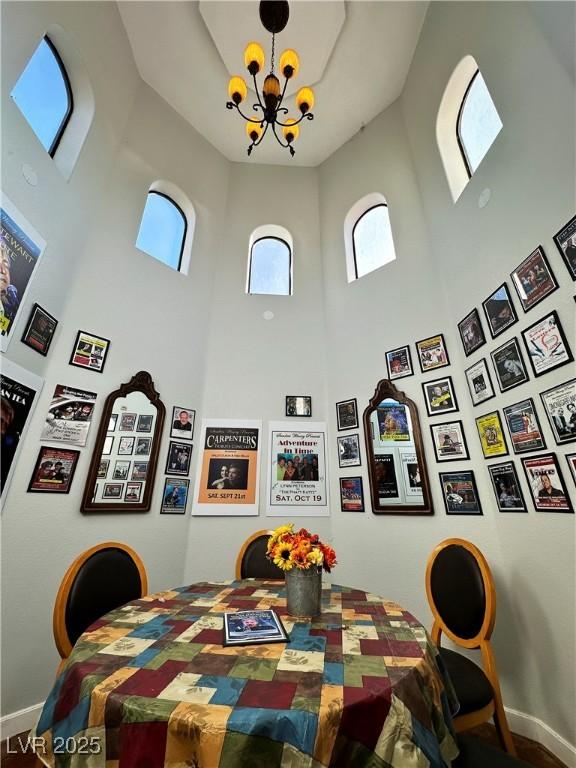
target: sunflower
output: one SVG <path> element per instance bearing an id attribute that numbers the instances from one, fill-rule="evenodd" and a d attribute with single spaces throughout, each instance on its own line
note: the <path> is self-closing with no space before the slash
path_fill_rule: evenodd
<path id="1" fill-rule="evenodd" d="M 307 553 L 307 557 L 308 561 L 314 565 L 319 566 L 323 565 L 323 555 L 321 549 L 316 548 Z"/>
<path id="2" fill-rule="evenodd" d="M 285 571 L 290 570 L 293 566 L 291 558 L 292 544 L 288 542 L 284 542 L 277 545 L 273 553 L 273 561 L 276 566 Z"/>
<path id="3" fill-rule="evenodd" d="M 281 526 L 274 530 L 272 534 L 268 540 L 267 549 L 267 553 L 271 553 L 274 548 L 279 541 L 288 534 L 292 534 L 294 525 L 293 523 Z"/>

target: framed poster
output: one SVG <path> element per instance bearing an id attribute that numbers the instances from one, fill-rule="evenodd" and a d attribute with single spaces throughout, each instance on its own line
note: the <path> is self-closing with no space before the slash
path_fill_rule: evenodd
<path id="1" fill-rule="evenodd" d="M 42 355 L 46 356 L 48 352 L 58 324 L 58 321 L 38 304 L 34 303 L 29 318 L 21 338 L 22 342 Z"/>
<path id="2" fill-rule="evenodd" d="M 135 455 L 146 456 L 150 454 L 152 438 L 150 437 L 137 437 L 135 447 Z"/>
<path id="3" fill-rule="evenodd" d="M 400 448 L 398 452 L 400 459 L 405 497 L 414 503 L 418 503 L 423 501 L 422 484 L 419 466 L 416 453 L 413 448 Z"/>
<path id="4" fill-rule="evenodd" d="M 522 336 L 526 347 L 534 375 L 537 377 L 568 363 L 574 360 L 564 333 L 557 312 L 553 310 L 522 332 Z"/>
<path id="5" fill-rule="evenodd" d="M 482 358 L 476 363 L 465 370 L 465 374 L 473 406 L 479 405 L 495 396 L 495 392 L 492 383 L 485 358 Z"/>
<path id="6" fill-rule="evenodd" d="M 104 442 L 102 453 L 102 455 L 111 455 L 112 449 L 114 442 L 114 436 L 110 435 L 107 435 Z"/>
<path id="7" fill-rule="evenodd" d="M 458 411 L 458 406 L 451 377 L 449 376 L 443 378 L 423 383 L 422 385 L 427 412 L 429 416 Z"/>
<path id="8" fill-rule="evenodd" d="M 561 230 L 554 235 L 554 241 L 559 251 L 563 258 L 567 268 L 573 280 L 576 280 L 576 216 L 574 216 Z"/>
<path id="9" fill-rule="evenodd" d="M 138 461 L 134 461 L 131 477 L 130 479 L 134 481 L 142 481 L 146 480 L 148 469 L 148 462 L 146 461 L 142 462 Z"/>
<path id="10" fill-rule="evenodd" d="M 141 482 L 127 482 L 126 485 L 124 497 L 124 501 L 129 502 L 133 502 L 138 503 L 141 499 L 143 483 Z"/>
<path id="11" fill-rule="evenodd" d="M 364 502 L 363 485 L 362 477 L 358 476 L 356 477 L 339 478 L 340 491 L 341 511 L 354 512 L 365 512 Z"/>
<path id="12" fill-rule="evenodd" d="M 126 431 L 130 432 L 135 430 L 136 425 L 137 413 L 124 412 L 120 414 L 120 418 L 119 431 Z"/>
<path id="13" fill-rule="evenodd" d="M 237 516 L 258 515 L 260 458 L 262 424 L 260 420 L 203 419 L 197 463 L 192 511 L 192 515 L 204 516 L 223 515 Z"/>
<path id="14" fill-rule="evenodd" d="M 170 433 L 170 437 L 181 440 L 193 440 L 193 435 L 196 412 L 191 409 L 175 406 L 172 413 L 172 425 Z"/>
<path id="15" fill-rule="evenodd" d="M 496 337 L 503 332 L 517 321 L 517 317 L 508 288 L 506 283 L 502 283 L 482 304 L 492 338 Z"/>
<path id="16" fill-rule="evenodd" d="M 2 362 L 2 368 L 0 372 L 2 433 L 1 437 L 0 488 L 2 503 L 5 503 L 6 495 L 20 451 L 23 439 L 25 435 L 44 382 L 41 378 L 3 357 Z"/>
<path id="17" fill-rule="evenodd" d="M 521 459 L 530 489 L 534 506 L 537 511 L 574 512 L 566 490 L 556 455 L 552 453 Z"/>
<path id="18" fill-rule="evenodd" d="M 137 424 L 136 431 L 150 433 L 152 430 L 154 419 L 154 414 L 139 414 Z"/>
<path id="19" fill-rule="evenodd" d="M 500 418 L 499 412 L 495 411 L 476 418 L 476 424 L 483 452 L 484 458 L 493 458 L 499 456 L 503 456 L 508 454 L 508 449 Z"/>
<path id="20" fill-rule="evenodd" d="M 274 517 L 317 516 L 329 516 L 327 474 L 326 429 L 325 423 L 319 422 L 297 424 L 288 429 L 285 422 L 270 422 L 267 467 L 268 478 L 267 487 L 267 514 Z"/>
<path id="21" fill-rule="evenodd" d="M 118 414 L 112 414 L 110 417 L 109 423 L 107 431 L 109 432 L 113 432 L 116 430 L 116 426 L 118 417 Z"/>
<path id="22" fill-rule="evenodd" d="M 566 458 L 574 484 L 576 485 L 576 452 L 571 454 L 566 454 Z"/>
<path id="23" fill-rule="evenodd" d="M 449 472 L 439 473 L 440 482 L 447 515 L 458 514 L 483 515 L 473 470 L 467 470 L 458 472 Z"/>
<path id="24" fill-rule="evenodd" d="M 189 479 L 170 477 L 166 477 L 164 486 L 160 514 L 185 514 L 185 510 L 188 496 L 189 484 Z"/>
<path id="25" fill-rule="evenodd" d="M 361 466 L 361 460 L 359 438 L 358 434 L 343 436 L 337 437 L 339 467 Z"/>
<path id="26" fill-rule="evenodd" d="M 106 459 L 103 459 L 99 462 L 99 466 L 97 475 L 98 479 L 106 479 L 108 471 L 110 461 Z"/>
<path id="27" fill-rule="evenodd" d="M 391 445 L 394 443 L 406 443 L 411 441 L 408 412 L 407 406 L 399 402 L 380 402 L 376 408 L 376 415 L 378 430 L 378 439 L 381 445 Z"/>
<path id="28" fill-rule="evenodd" d="M 430 370 L 447 366 L 450 364 L 443 334 L 440 334 L 435 336 L 416 342 L 416 347 L 421 371 L 424 373 Z"/>
<path id="29" fill-rule="evenodd" d="M 186 476 L 189 474 L 193 445 L 188 442 L 174 441 L 170 440 L 169 445 L 165 471 L 166 474 Z M 239 485 L 235 487 L 241 487 Z"/>
<path id="30" fill-rule="evenodd" d="M 112 479 L 115 480 L 120 480 L 124 481 L 128 479 L 131 462 L 130 460 L 116 460 L 113 472 Z"/>
<path id="31" fill-rule="evenodd" d="M 289 642 L 289 638 L 285 630 L 281 620 L 273 610 L 255 610 L 251 611 L 239 611 L 231 613 L 224 613 L 224 636 L 222 645 L 226 647 L 235 646 L 242 646 L 258 644 L 285 643 Z"/>
<path id="32" fill-rule="evenodd" d="M 503 463 L 490 465 L 488 468 L 499 511 L 504 512 L 527 512 L 527 508 L 513 461 Z"/>
<path id="33" fill-rule="evenodd" d="M 467 460 L 469 457 L 462 421 L 456 421 L 430 425 L 431 434 L 437 462 Z"/>
<path id="34" fill-rule="evenodd" d="M 576 440 L 576 377 L 540 393 L 540 396 L 556 442 L 559 446 Z"/>
<path id="35" fill-rule="evenodd" d="M 118 455 L 132 455 L 134 447 L 135 438 L 133 437 L 120 436 L 118 446 Z M 108 435 L 106 439 L 108 441 Z M 106 451 L 103 452 L 106 454 Z"/>
<path id="36" fill-rule="evenodd" d="M 466 357 L 467 357 L 487 342 L 482 327 L 478 311 L 475 307 L 458 325 L 458 328 Z"/>
<path id="37" fill-rule="evenodd" d="M 337 419 L 337 430 L 342 431 L 350 429 L 358 428 L 357 402 L 355 398 L 336 403 Z"/>
<path id="38" fill-rule="evenodd" d="M 552 292 L 558 288 L 558 284 L 547 261 L 543 248 L 540 244 L 510 275 L 524 311 L 529 311 Z"/>
<path id="39" fill-rule="evenodd" d="M 520 454 L 533 451 L 546 449 L 546 445 L 532 398 L 526 399 L 503 408 L 503 412 L 512 443 L 514 454 Z"/>
<path id="40" fill-rule="evenodd" d="M 57 385 L 54 392 L 40 439 L 51 442 L 61 442 L 79 446 L 85 446 L 92 419 L 97 393 L 77 389 L 63 385 Z"/>
<path id="41" fill-rule="evenodd" d="M 123 489 L 123 483 L 105 483 L 103 490 L 103 498 L 121 498 Z"/>
<path id="42" fill-rule="evenodd" d="M 24 305 L 27 292 L 41 257 L 45 249 L 46 242 L 4 194 L 0 191 L 0 290 L 2 297 L 0 304 L 0 351 L 5 352 L 13 336 L 13 331 Z"/>
<path id="43" fill-rule="evenodd" d="M 288 417 L 311 417 L 312 415 L 311 396 L 286 396 L 285 405 L 285 415 Z"/>
<path id="44" fill-rule="evenodd" d="M 501 392 L 507 391 L 529 380 L 529 378 L 520 350 L 517 338 L 514 337 L 492 352 L 491 355 L 499 387 Z"/>
<path id="45" fill-rule="evenodd" d="M 78 450 L 41 446 L 28 488 L 28 492 L 69 493 L 80 453 Z"/>
<path id="46" fill-rule="evenodd" d="M 402 378 L 413 375 L 413 368 L 409 346 L 402 346 L 402 347 L 389 351 L 385 353 L 389 379 L 392 380 Z"/>
<path id="47" fill-rule="evenodd" d="M 399 501 L 401 497 L 398 483 L 397 468 L 395 462 L 395 456 L 393 452 L 379 454 L 374 457 L 374 475 L 377 486 L 378 497 L 381 501 L 386 503 L 390 500 L 395 501 Z"/>
<path id="48" fill-rule="evenodd" d="M 82 331 L 78 331 L 69 363 L 71 365 L 101 373 L 103 372 L 106 359 L 109 350 L 110 340 Z"/>

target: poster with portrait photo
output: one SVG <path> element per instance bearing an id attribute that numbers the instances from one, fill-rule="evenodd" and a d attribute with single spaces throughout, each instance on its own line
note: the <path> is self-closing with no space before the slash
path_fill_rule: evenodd
<path id="1" fill-rule="evenodd" d="M 523 309 L 526 313 L 559 287 L 551 269 L 541 245 L 539 245 L 510 275 L 513 284 L 520 300 Z"/>
<path id="2" fill-rule="evenodd" d="M 363 484 L 362 477 L 358 476 L 356 477 L 339 478 L 341 507 L 341 511 L 346 512 L 365 512 L 364 501 Z"/>
<path id="3" fill-rule="evenodd" d="M 148 469 L 148 461 L 142 462 L 138 461 L 134 461 L 131 477 L 130 479 L 136 481 L 142 481 L 146 480 Z"/>
<path id="4" fill-rule="evenodd" d="M 38 304 L 34 303 L 29 318 L 21 338 L 22 342 L 42 355 L 47 355 L 58 324 L 58 321 Z"/>
<path id="5" fill-rule="evenodd" d="M 380 504 L 387 503 L 390 499 L 399 500 L 400 496 L 396 471 L 395 461 L 395 457 L 393 453 L 387 454 L 378 454 L 374 456 L 374 475 L 377 488 L 377 495 Z"/>
<path id="6" fill-rule="evenodd" d="M 154 414 L 139 414 L 137 424 L 136 431 L 149 433 L 152 431 L 154 420 Z"/>
<path id="7" fill-rule="evenodd" d="M 424 373 L 430 370 L 447 366 L 450 364 L 443 334 L 439 334 L 417 342 L 416 347 L 421 371 Z"/>
<path id="8" fill-rule="evenodd" d="M 1 399 L 0 407 L 1 423 L 1 452 L 0 491 L 3 504 L 6 496 L 23 440 L 44 382 L 41 378 L 3 357 L 0 375 Z"/>
<path id="9" fill-rule="evenodd" d="M 457 472 L 447 472 L 439 473 L 440 482 L 447 515 L 461 514 L 470 515 L 483 515 L 473 470 Z"/>
<path id="10" fill-rule="evenodd" d="M 576 378 L 562 383 L 540 393 L 541 399 L 557 445 L 567 444 L 576 440 Z"/>
<path id="11" fill-rule="evenodd" d="M 106 359 L 109 350 L 110 340 L 82 331 L 78 331 L 69 363 L 71 365 L 101 373 L 103 372 Z"/>
<path id="12" fill-rule="evenodd" d="M 186 443 L 179 441 L 174 441 L 170 440 L 169 445 L 165 471 L 165 474 L 186 476 L 189 474 L 193 445 L 190 443 Z"/>
<path id="13" fill-rule="evenodd" d="M 120 414 L 120 418 L 119 431 L 126 431 L 130 432 L 135 430 L 136 424 L 137 414 L 129 412 L 124 412 Z"/>
<path id="14" fill-rule="evenodd" d="M 336 403 L 337 419 L 337 430 L 342 431 L 359 427 L 358 426 L 357 403 L 355 398 Z"/>
<path id="15" fill-rule="evenodd" d="M 522 332 L 522 336 L 526 347 L 534 375 L 538 377 L 549 371 L 573 361 L 573 357 L 564 334 L 557 312 L 553 310 Z"/>
<path id="16" fill-rule="evenodd" d="M 166 477 L 164 486 L 160 514 L 185 514 L 185 510 L 188 496 L 189 486 L 189 479 L 170 477 Z"/>
<path id="17" fill-rule="evenodd" d="M 175 406 L 172 412 L 172 425 L 170 433 L 170 437 L 180 440 L 187 440 L 192 441 L 195 421 L 195 411 L 191 409 Z"/>
<path id="18" fill-rule="evenodd" d="M 129 502 L 139 503 L 141 500 L 143 486 L 143 482 L 127 482 L 126 485 L 124 497 L 124 501 Z"/>
<path id="19" fill-rule="evenodd" d="M 410 350 L 409 346 L 403 346 L 385 353 L 389 379 L 392 380 L 406 377 L 414 374 Z"/>
<path id="20" fill-rule="evenodd" d="M 499 511 L 502 512 L 528 512 L 514 464 L 512 461 L 499 464 L 490 465 L 488 468 Z"/>
<path id="21" fill-rule="evenodd" d="M 565 486 L 556 455 L 552 453 L 521 459 L 529 486 L 534 506 L 537 511 L 574 512 Z"/>
<path id="22" fill-rule="evenodd" d="M 193 501 L 191 514 L 201 516 L 227 515 L 234 516 L 258 515 L 260 459 L 262 424 L 261 420 L 203 419 L 200 440 L 201 449 L 198 453 Z M 183 442 L 179 445 L 187 446 L 191 449 L 191 444 Z"/>
<path id="23" fill-rule="evenodd" d="M 554 235 L 554 241 L 560 253 L 573 280 L 576 280 L 576 216 L 575 216 Z"/>
<path id="24" fill-rule="evenodd" d="M 427 412 L 429 416 L 458 411 L 458 405 L 455 394 L 451 377 L 448 376 L 443 378 L 423 383 L 422 385 Z"/>
<path id="25" fill-rule="evenodd" d="M 507 285 L 503 282 L 482 304 L 492 338 L 496 337 L 512 325 L 518 320 Z"/>
<path id="26" fill-rule="evenodd" d="M 508 449 L 498 410 L 476 418 L 476 424 L 480 440 L 484 458 L 492 458 L 509 454 Z"/>
<path id="27" fill-rule="evenodd" d="M 137 437 L 136 440 L 134 454 L 141 456 L 145 456 L 150 454 L 152 438 L 150 437 Z"/>
<path id="28" fill-rule="evenodd" d="M 92 421 L 93 413 L 97 395 L 93 392 L 86 391 L 63 385 L 57 385 L 54 391 L 40 439 L 51 442 L 61 442 L 79 446 L 85 446 Z"/>
<path id="29" fill-rule="evenodd" d="M 46 245 L 45 241 L 6 196 L 3 192 L 0 192 L 0 350 L 5 352 L 13 336 L 13 331 L 25 303 L 25 297 Z"/>
<path id="30" fill-rule="evenodd" d="M 406 499 L 416 503 L 423 503 L 422 483 L 419 465 L 417 459 L 416 452 L 412 449 L 404 448 L 398 450 L 400 458 L 403 482 Z"/>
<path id="31" fill-rule="evenodd" d="M 519 454 L 539 450 L 546 449 L 546 445 L 532 398 L 528 398 L 503 408 L 503 412 L 512 443 L 514 453 Z"/>
<path id="32" fill-rule="evenodd" d="M 121 480 L 123 481 L 128 479 L 131 461 L 127 460 L 116 460 L 113 472 L 112 480 Z"/>
<path id="33" fill-rule="evenodd" d="M 76 450 L 41 446 L 28 488 L 28 492 L 69 493 L 80 453 Z"/>
<path id="34" fill-rule="evenodd" d="M 463 320 L 458 323 L 458 327 L 464 350 L 466 356 L 468 356 L 486 343 L 486 340 L 478 311 L 475 307 Z"/>
<path id="35" fill-rule="evenodd" d="M 361 466 L 361 462 L 359 436 L 357 433 L 353 435 L 343 436 L 337 437 L 338 453 L 339 467 Z"/>
<path id="36" fill-rule="evenodd" d="M 517 338 L 514 337 L 492 352 L 491 355 L 499 387 L 501 392 L 507 391 L 529 380 L 528 374 L 521 353 Z"/>
<path id="37" fill-rule="evenodd" d="M 391 442 L 396 442 L 403 443 L 411 440 L 407 407 L 401 403 L 388 403 L 383 401 L 377 405 L 376 411 L 376 415 L 378 423 L 378 435 L 380 443 L 385 445 Z"/>
<path id="38" fill-rule="evenodd" d="M 469 457 L 462 421 L 456 421 L 430 425 L 430 429 L 437 462 L 467 460 Z"/>
<path id="39" fill-rule="evenodd" d="M 465 374 L 473 406 L 479 405 L 495 396 L 495 393 L 485 358 L 482 358 L 476 363 L 465 370 Z"/>

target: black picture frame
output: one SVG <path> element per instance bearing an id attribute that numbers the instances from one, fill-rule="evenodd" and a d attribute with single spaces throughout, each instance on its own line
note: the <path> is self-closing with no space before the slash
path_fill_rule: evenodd
<path id="1" fill-rule="evenodd" d="M 46 357 L 55 334 L 58 322 L 55 318 L 37 303 L 34 303 L 22 335 L 21 340 L 24 344 L 40 354 Z"/>
<path id="2" fill-rule="evenodd" d="M 444 334 L 440 333 L 426 338 L 416 342 L 416 349 L 420 368 L 422 373 L 426 373 L 432 370 L 436 370 L 450 365 L 450 361 L 444 337 Z M 427 360 L 424 355 L 432 356 L 431 350 L 440 346 L 441 348 L 441 359 L 432 360 L 434 359 Z M 437 351 L 433 351 L 436 358 L 437 356 Z"/>
<path id="3" fill-rule="evenodd" d="M 124 412 L 120 414 L 120 422 L 118 426 L 118 432 L 131 432 L 135 431 L 138 414 L 131 412 Z"/>
<path id="4" fill-rule="evenodd" d="M 186 511 L 186 507 L 188 499 L 190 481 L 188 478 L 166 477 L 162 497 L 160 514 L 167 514 L 184 515 Z M 184 495 L 180 494 L 180 489 L 184 489 Z M 176 496 L 174 493 L 176 489 Z"/>
<path id="5" fill-rule="evenodd" d="M 576 280 L 576 214 L 572 219 L 563 226 L 553 237 L 555 244 L 562 257 L 568 271 L 573 280 Z"/>
<path id="6" fill-rule="evenodd" d="M 115 463 L 111 479 L 114 481 L 128 481 L 130 473 L 130 468 L 132 463 L 131 460 L 116 460 Z"/>
<path id="7" fill-rule="evenodd" d="M 497 410 L 478 416 L 475 421 L 484 459 L 498 458 L 509 455 L 509 451 L 505 433 L 499 411 Z"/>
<path id="8" fill-rule="evenodd" d="M 576 441 L 576 378 L 572 378 L 541 392 L 540 397 L 555 440 L 557 445 L 564 445 Z M 564 414 L 565 410 L 571 415 L 568 419 Z"/>
<path id="9" fill-rule="evenodd" d="M 445 509 L 447 515 L 483 515 L 482 508 L 473 470 L 463 470 L 459 471 L 440 472 L 439 477 Z"/>
<path id="10" fill-rule="evenodd" d="M 116 429 L 117 422 L 118 418 L 118 414 L 111 414 L 107 431 L 110 432 L 114 432 Z"/>
<path id="11" fill-rule="evenodd" d="M 414 371 L 412 362 L 411 353 L 409 345 L 405 345 L 388 351 L 385 354 L 389 380 L 394 380 L 414 375 Z"/>
<path id="12" fill-rule="evenodd" d="M 233 613 L 224 612 L 223 647 L 252 645 L 256 644 L 285 643 L 289 642 L 289 638 L 279 616 L 271 609 L 264 610 L 240 611 Z M 265 623 L 269 631 L 256 635 L 257 630 L 251 630 L 247 628 L 242 632 L 234 629 L 234 625 L 247 620 Z M 233 637 L 236 631 L 238 636 Z"/>
<path id="13" fill-rule="evenodd" d="M 148 461 L 134 461 L 132 467 L 131 475 L 129 479 L 132 481 L 146 481 L 148 472 Z"/>
<path id="14" fill-rule="evenodd" d="M 497 381 L 501 392 L 506 392 L 528 381 L 529 377 L 521 352 L 517 337 L 513 337 L 490 353 Z"/>
<path id="15" fill-rule="evenodd" d="M 165 474 L 169 475 L 184 476 L 188 476 L 190 469 L 193 446 L 192 442 L 186 442 L 170 440 L 166 460 Z M 181 457 L 176 454 L 185 454 L 183 462 Z"/>
<path id="16" fill-rule="evenodd" d="M 503 414 L 514 454 L 519 455 L 540 450 L 546 450 L 547 447 L 533 399 L 530 397 L 502 408 Z"/>
<path id="17" fill-rule="evenodd" d="M 488 466 L 488 470 L 496 500 L 498 510 L 503 513 L 515 512 L 527 514 L 528 510 L 513 460 L 501 463 Z"/>
<path id="18" fill-rule="evenodd" d="M 114 435 L 107 435 L 104 441 L 103 446 L 102 455 L 105 456 L 111 455 L 114 442 Z"/>
<path id="19" fill-rule="evenodd" d="M 134 436 L 119 436 L 119 439 L 117 453 L 118 456 L 125 456 L 132 455 L 134 450 L 135 438 Z"/>
<path id="20" fill-rule="evenodd" d="M 505 281 L 485 300 L 481 303 L 485 314 L 489 330 L 492 338 L 496 338 L 498 336 L 519 320 L 513 304 L 511 294 Z"/>
<path id="21" fill-rule="evenodd" d="M 557 312 L 553 309 L 537 321 L 522 331 L 523 340 L 534 376 L 538 377 L 569 363 L 574 359 L 564 332 Z M 562 343 L 564 348 L 562 353 L 558 352 Z M 550 346 L 556 342 L 556 347 Z M 555 356 L 562 354 L 562 358 Z M 556 340 L 558 335 L 561 341 Z"/>
<path id="22" fill-rule="evenodd" d="M 172 415 L 172 422 L 170 432 L 170 437 L 179 440 L 188 440 L 192 442 L 195 424 L 196 411 L 192 409 L 177 406 L 173 406 Z M 180 417 L 180 414 L 187 414 L 187 420 L 183 429 Z M 189 429 L 184 428 L 189 425 Z"/>
<path id="23" fill-rule="evenodd" d="M 469 314 L 458 323 L 458 328 L 464 351 L 466 358 L 472 354 L 486 343 L 486 339 L 477 308 L 473 308 Z"/>
<path id="24" fill-rule="evenodd" d="M 312 416 L 312 400 L 311 396 L 286 396 L 285 401 L 285 417 L 292 417 L 307 418 Z"/>
<path id="25" fill-rule="evenodd" d="M 467 460 L 470 458 L 465 434 L 461 420 L 446 422 L 441 422 L 429 425 L 433 446 L 437 463 L 451 462 Z M 456 430 L 460 435 L 462 439 L 454 441 L 452 435 Z M 459 444 L 463 450 L 459 453 L 455 452 Z M 440 437 L 442 432 L 444 432 L 444 437 Z M 450 440 L 445 440 L 447 436 Z"/>
<path id="26" fill-rule="evenodd" d="M 347 400 L 336 402 L 337 427 L 337 431 L 344 431 L 358 428 L 359 424 L 358 419 L 358 411 L 356 398 L 352 398 Z"/>
<path id="27" fill-rule="evenodd" d="M 491 378 L 486 359 L 481 357 L 477 362 L 464 371 L 473 407 L 476 407 L 486 402 L 496 396 L 496 392 Z M 489 393 L 485 396 L 479 396 L 484 392 Z"/>
<path id="28" fill-rule="evenodd" d="M 568 513 L 574 512 L 567 490 L 556 454 L 551 452 L 544 454 L 521 458 L 521 462 L 526 476 L 533 505 L 536 511 Z M 552 494 L 546 495 L 543 479 L 544 475 L 548 477 L 548 482 L 552 487 Z M 551 476 L 555 480 L 552 484 Z"/>
<path id="29" fill-rule="evenodd" d="M 134 452 L 134 456 L 149 456 L 151 451 L 152 437 L 146 437 L 136 436 L 136 440 Z"/>
<path id="30" fill-rule="evenodd" d="M 66 448 L 55 448 L 41 445 L 27 489 L 28 493 L 40 493 L 69 494 L 80 456 L 80 451 Z M 57 476 L 62 469 L 63 462 L 71 462 L 67 475 Z M 49 462 L 54 469 L 47 468 L 42 466 Z M 58 462 L 62 465 L 59 471 L 54 468 Z M 43 487 L 42 482 L 46 483 Z M 51 478 L 48 473 L 52 474 Z"/>
<path id="31" fill-rule="evenodd" d="M 574 484 L 576 487 L 576 453 L 571 453 L 565 455 L 566 460 L 568 464 L 570 472 Z"/>
<path id="32" fill-rule="evenodd" d="M 342 512 L 365 512 L 364 494 L 363 487 L 363 480 L 361 476 L 355 476 L 351 477 L 339 477 L 340 504 Z"/>
<path id="33" fill-rule="evenodd" d="M 437 379 L 421 383 L 423 391 L 426 409 L 428 416 L 433 416 L 456 412 L 459 410 L 456 395 L 451 376 L 447 376 Z M 445 406 L 442 404 L 448 402 L 451 404 Z"/>
<path id="34" fill-rule="evenodd" d="M 339 468 L 362 466 L 361 457 L 359 433 L 354 434 L 339 436 L 337 438 L 338 454 Z"/>
<path id="35" fill-rule="evenodd" d="M 109 467 L 110 460 L 106 459 L 101 459 L 98 470 L 97 477 L 99 479 L 106 479 Z"/>
<path id="36" fill-rule="evenodd" d="M 95 334 L 79 330 L 76 337 L 69 364 L 73 366 L 99 373 L 104 371 L 105 364 L 111 343 L 109 339 L 99 336 Z M 95 352 L 101 348 L 101 352 Z"/>
<path id="37" fill-rule="evenodd" d="M 122 498 L 123 487 L 124 483 L 105 483 L 104 485 L 102 497 L 105 498 Z"/>
<path id="38" fill-rule="evenodd" d="M 531 310 L 559 287 L 558 283 L 546 257 L 543 247 L 540 245 L 510 273 L 511 280 L 516 292 L 523 310 L 527 312 Z"/>
<path id="39" fill-rule="evenodd" d="M 153 428 L 154 420 L 154 414 L 139 414 L 136 426 L 136 431 L 140 433 L 151 433 Z"/>
<path id="40" fill-rule="evenodd" d="M 143 482 L 139 481 L 127 481 L 126 484 L 123 501 L 130 503 L 140 503 L 142 496 Z M 134 493 L 134 490 L 137 490 L 137 494 Z"/>

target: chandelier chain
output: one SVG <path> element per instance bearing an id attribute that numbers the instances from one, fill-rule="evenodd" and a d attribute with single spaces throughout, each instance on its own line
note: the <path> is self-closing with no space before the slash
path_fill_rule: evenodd
<path id="1" fill-rule="evenodd" d="M 274 74 L 275 52 L 275 35 L 273 32 L 272 36 L 272 40 L 271 61 L 271 73 Z"/>

